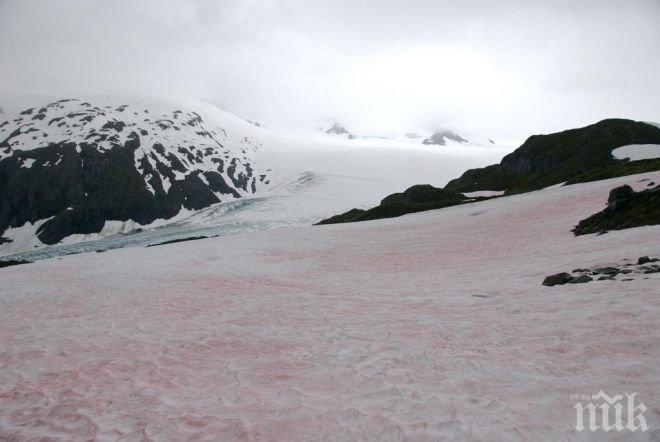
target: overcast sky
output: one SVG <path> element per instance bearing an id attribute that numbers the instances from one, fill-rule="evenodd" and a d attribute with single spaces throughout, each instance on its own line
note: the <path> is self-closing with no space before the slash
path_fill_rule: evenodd
<path id="1" fill-rule="evenodd" d="M 239 115 L 286 127 L 313 127 L 316 120 L 332 116 L 357 131 L 402 131 L 448 127 L 517 144 L 529 135 L 578 126 L 612 116 L 660 122 L 660 0 L 331 0 L 0 0 L 0 89 L 23 92 L 123 92 L 156 95 L 190 95 L 216 104 Z"/>

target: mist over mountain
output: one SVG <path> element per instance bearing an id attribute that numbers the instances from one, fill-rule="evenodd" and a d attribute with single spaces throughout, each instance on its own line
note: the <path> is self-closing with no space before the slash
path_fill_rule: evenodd
<path id="1" fill-rule="evenodd" d="M 224 0 L 76 1 L 40 2 L 5 0 L 0 3 L 0 55 L 2 59 L 0 89 L 18 92 L 56 93 L 60 98 L 85 93 L 170 96 L 174 94 L 198 98 L 251 120 L 292 129 L 312 127 L 317 119 L 332 114 L 355 133 L 396 132 L 447 127 L 466 138 L 474 131 L 506 145 L 520 145 L 529 134 L 554 132 L 612 117 L 660 121 L 656 104 L 660 99 L 656 75 L 660 68 L 660 59 L 649 55 L 660 53 L 660 7 L 656 0 L 638 0 L 627 4 L 614 0 L 601 0 L 595 8 L 590 2 L 505 0 L 500 2 L 432 0 L 415 0 L 404 10 L 394 1 Z"/>

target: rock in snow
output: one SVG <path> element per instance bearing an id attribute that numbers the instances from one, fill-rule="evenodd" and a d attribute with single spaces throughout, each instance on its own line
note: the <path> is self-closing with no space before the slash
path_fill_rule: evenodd
<path id="1" fill-rule="evenodd" d="M 562 285 L 566 284 L 572 280 L 573 278 L 569 273 L 564 272 L 546 277 L 543 282 L 543 285 L 548 286 Z"/>
<path id="2" fill-rule="evenodd" d="M 613 209 L 616 209 L 620 203 L 628 198 L 633 194 L 634 194 L 634 190 L 628 185 L 624 185 L 611 190 L 608 199 L 608 206 Z"/>

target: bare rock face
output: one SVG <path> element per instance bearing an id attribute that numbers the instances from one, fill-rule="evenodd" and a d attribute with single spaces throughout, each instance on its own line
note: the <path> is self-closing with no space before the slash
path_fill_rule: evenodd
<path id="1" fill-rule="evenodd" d="M 445 146 L 447 141 L 450 140 L 462 143 L 466 143 L 469 141 L 450 131 L 442 131 L 434 133 L 431 137 L 424 140 L 423 143 L 425 145 L 438 145 Z"/>
<path id="2" fill-rule="evenodd" d="M 67 99 L 24 110 L 18 114 L 0 118 L 0 238 L 6 229 L 43 221 L 37 236 L 44 244 L 55 244 L 69 235 L 99 233 L 107 220 L 132 221 L 145 225 L 159 219 L 170 219 L 183 209 L 199 210 L 219 202 L 249 195 L 268 182 L 268 173 L 257 171 L 252 156 L 260 147 L 259 143 L 248 137 L 228 133 L 218 122 L 208 122 L 197 112 L 189 110 L 176 110 L 166 113 L 157 113 L 135 105 L 96 105 L 78 100 Z"/>

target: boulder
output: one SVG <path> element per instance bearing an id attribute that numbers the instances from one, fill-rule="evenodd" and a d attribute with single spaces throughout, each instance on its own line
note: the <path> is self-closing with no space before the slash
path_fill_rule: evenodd
<path id="1" fill-rule="evenodd" d="M 615 209 L 619 207 L 623 201 L 627 200 L 631 196 L 635 193 L 633 189 L 628 185 L 624 185 L 619 187 L 618 187 L 611 190 L 608 199 L 608 207 Z"/>
<path id="2" fill-rule="evenodd" d="M 549 276 L 545 278 L 542 284 L 546 286 L 564 285 L 572 280 L 573 278 L 571 275 L 565 272 L 564 272 Z"/>
<path id="3" fill-rule="evenodd" d="M 582 275 L 578 277 L 574 277 L 569 280 L 568 283 L 573 284 L 587 283 L 592 281 L 594 280 L 590 277 L 586 275 Z"/>

